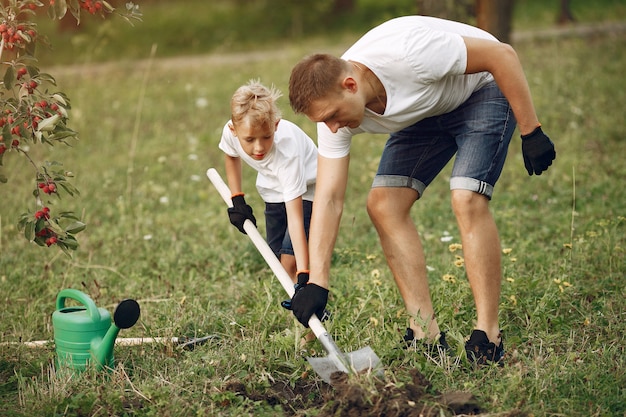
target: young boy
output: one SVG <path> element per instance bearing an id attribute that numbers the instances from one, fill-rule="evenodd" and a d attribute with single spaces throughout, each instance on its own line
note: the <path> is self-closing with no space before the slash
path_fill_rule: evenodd
<path id="1" fill-rule="evenodd" d="M 224 127 L 219 147 L 225 154 L 225 166 L 228 185 L 232 193 L 233 207 L 228 209 L 230 222 L 245 234 L 243 224 L 247 218 L 257 225 L 252 208 L 246 203 L 242 189 L 242 160 L 258 172 L 256 186 L 261 197 L 265 202 L 266 238 L 269 245 L 295 283 L 308 281 L 308 247 L 307 242 L 317 170 L 317 149 L 311 138 L 292 122 L 281 120 L 281 113 L 275 102 L 282 94 L 276 89 L 266 87 L 256 80 L 252 80 L 237 89 L 231 100 L 231 118 Z"/>

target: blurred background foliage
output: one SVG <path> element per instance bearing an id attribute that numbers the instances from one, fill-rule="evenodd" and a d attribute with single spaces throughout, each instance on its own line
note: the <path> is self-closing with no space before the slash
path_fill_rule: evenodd
<path id="1" fill-rule="evenodd" d="M 143 14 L 143 20 L 132 25 L 123 24 L 112 17 L 103 22 L 98 22 L 102 18 L 88 15 L 83 17 L 79 26 L 70 16 L 60 21 L 52 21 L 45 15 L 36 17 L 41 32 L 48 35 L 49 46 L 36 51 L 42 66 L 98 62 L 113 60 L 145 58 L 149 56 L 153 44 L 157 45 L 157 57 L 185 56 L 212 53 L 275 50 L 286 44 L 317 37 L 334 40 L 338 43 L 348 43 L 364 31 L 392 17 L 410 14 L 427 14 L 477 24 L 477 9 L 487 13 L 494 8 L 505 10 L 508 3 L 514 6 L 508 17 L 512 31 L 531 31 L 573 21 L 590 22 L 626 19 L 626 3 L 622 0 L 507 0 L 398 0 L 389 1 L 369 0 L 318 0 L 314 2 L 282 0 L 135 0 Z M 125 0 L 110 0 L 118 10 L 127 6 Z M 506 34 L 498 37 L 506 41 Z"/>

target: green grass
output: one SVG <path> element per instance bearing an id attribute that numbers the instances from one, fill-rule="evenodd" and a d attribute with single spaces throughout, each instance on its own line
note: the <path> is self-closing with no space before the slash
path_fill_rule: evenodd
<path id="1" fill-rule="evenodd" d="M 120 337 L 216 335 L 220 338 L 188 352 L 157 344 L 115 348 L 116 369 L 110 374 L 87 372 L 68 381 L 49 371 L 55 356 L 53 348 L 33 349 L 18 345 L 0 345 L 0 407 L 8 416 L 103 415 L 315 415 L 324 403 L 327 388 L 316 378 L 296 345 L 301 329 L 279 305 L 285 294 L 252 244 L 229 224 L 223 203 L 203 173 L 211 166 L 223 173 L 222 156 L 217 147 L 232 90 L 255 76 L 286 91 L 291 65 L 312 49 L 336 50 L 339 44 L 317 40 L 286 45 L 280 54 L 269 54 L 265 59 L 228 56 L 181 60 L 177 65 L 156 60 L 151 67 L 127 61 L 105 67 L 81 66 L 54 71 L 60 88 L 72 98 L 72 127 L 81 133 L 74 146 L 35 151 L 35 156 L 61 160 L 74 174 L 81 198 L 63 198 L 62 205 L 79 213 L 89 228 L 78 236 L 81 246 L 71 259 L 54 249 L 39 248 L 25 241 L 15 226 L 18 215 L 34 206 L 28 192 L 31 173 L 23 160 L 10 153 L 4 160 L 9 183 L 0 186 L 0 287 L 3 298 L 0 343 L 52 339 L 51 317 L 60 288 L 82 289 L 111 312 L 122 297 L 136 297 L 143 311 L 137 326 L 120 332 Z M 410 380 L 409 370 L 418 368 L 438 391 L 466 390 L 477 396 L 484 411 L 492 415 L 623 416 L 626 411 L 624 296 L 626 211 L 621 187 L 626 171 L 623 161 L 623 110 L 626 106 L 626 38 L 623 34 L 580 39 L 556 39 L 517 44 L 543 125 L 557 146 L 557 163 L 541 177 L 528 177 L 524 169 L 518 139 L 514 139 L 505 169 L 491 205 L 502 235 L 504 276 L 501 317 L 508 355 L 506 368 L 470 371 L 452 361 L 440 365 L 421 356 L 398 352 L 398 342 L 408 320 L 363 204 L 385 139 L 381 136 L 359 137 L 354 141 L 348 197 L 334 259 L 330 306 L 335 316 L 326 326 L 343 351 L 370 345 L 385 364 L 385 380 L 399 386 Z M 448 332 L 453 349 L 459 353 L 476 317 L 464 270 L 456 266 L 449 244 L 459 241 L 444 172 L 413 209 L 427 251 L 432 293 L 441 326 Z M 257 214 L 263 205 L 253 189 L 254 173 L 245 169 L 245 187 Z M 280 102 L 285 115 L 313 135 L 314 126 L 302 117 L 293 116 L 284 97 Z M 447 231 L 453 242 L 440 241 Z M 617 15 L 624 8 L 613 2 Z"/>

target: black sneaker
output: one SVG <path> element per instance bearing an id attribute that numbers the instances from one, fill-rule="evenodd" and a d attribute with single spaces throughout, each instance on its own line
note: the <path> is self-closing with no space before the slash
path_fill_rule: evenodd
<path id="1" fill-rule="evenodd" d="M 465 344 L 465 349 L 468 360 L 475 365 L 487 365 L 493 363 L 503 366 L 504 348 L 502 340 L 497 347 L 494 342 L 490 342 L 485 332 L 481 330 L 473 330 L 473 331 L 469 339 Z"/>
<path id="2" fill-rule="evenodd" d="M 415 339 L 413 329 L 407 328 L 404 336 L 403 337 L 403 342 L 406 349 L 422 350 L 426 350 L 429 352 L 436 352 L 440 350 L 445 352 L 449 350 L 449 346 L 446 341 L 445 332 L 440 332 L 439 339 L 437 343 L 428 343 L 420 339 Z"/>

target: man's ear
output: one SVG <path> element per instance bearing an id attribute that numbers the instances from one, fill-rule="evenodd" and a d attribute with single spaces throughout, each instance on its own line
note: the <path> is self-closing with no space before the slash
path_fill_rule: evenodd
<path id="1" fill-rule="evenodd" d="M 237 137 L 237 134 L 233 124 L 232 123 L 228 123 L 228 126 L 232 134 L 236 137 Z"/>
<path id="2" fill-rule="evenodd" d="M 356 80 L 352 77 L 347 77 L 345 78 L 344 78 L 341 84 L 342 88 L 349 91 L 349 92 L 354 93 L 358 91 L 358 85 Z"/>

